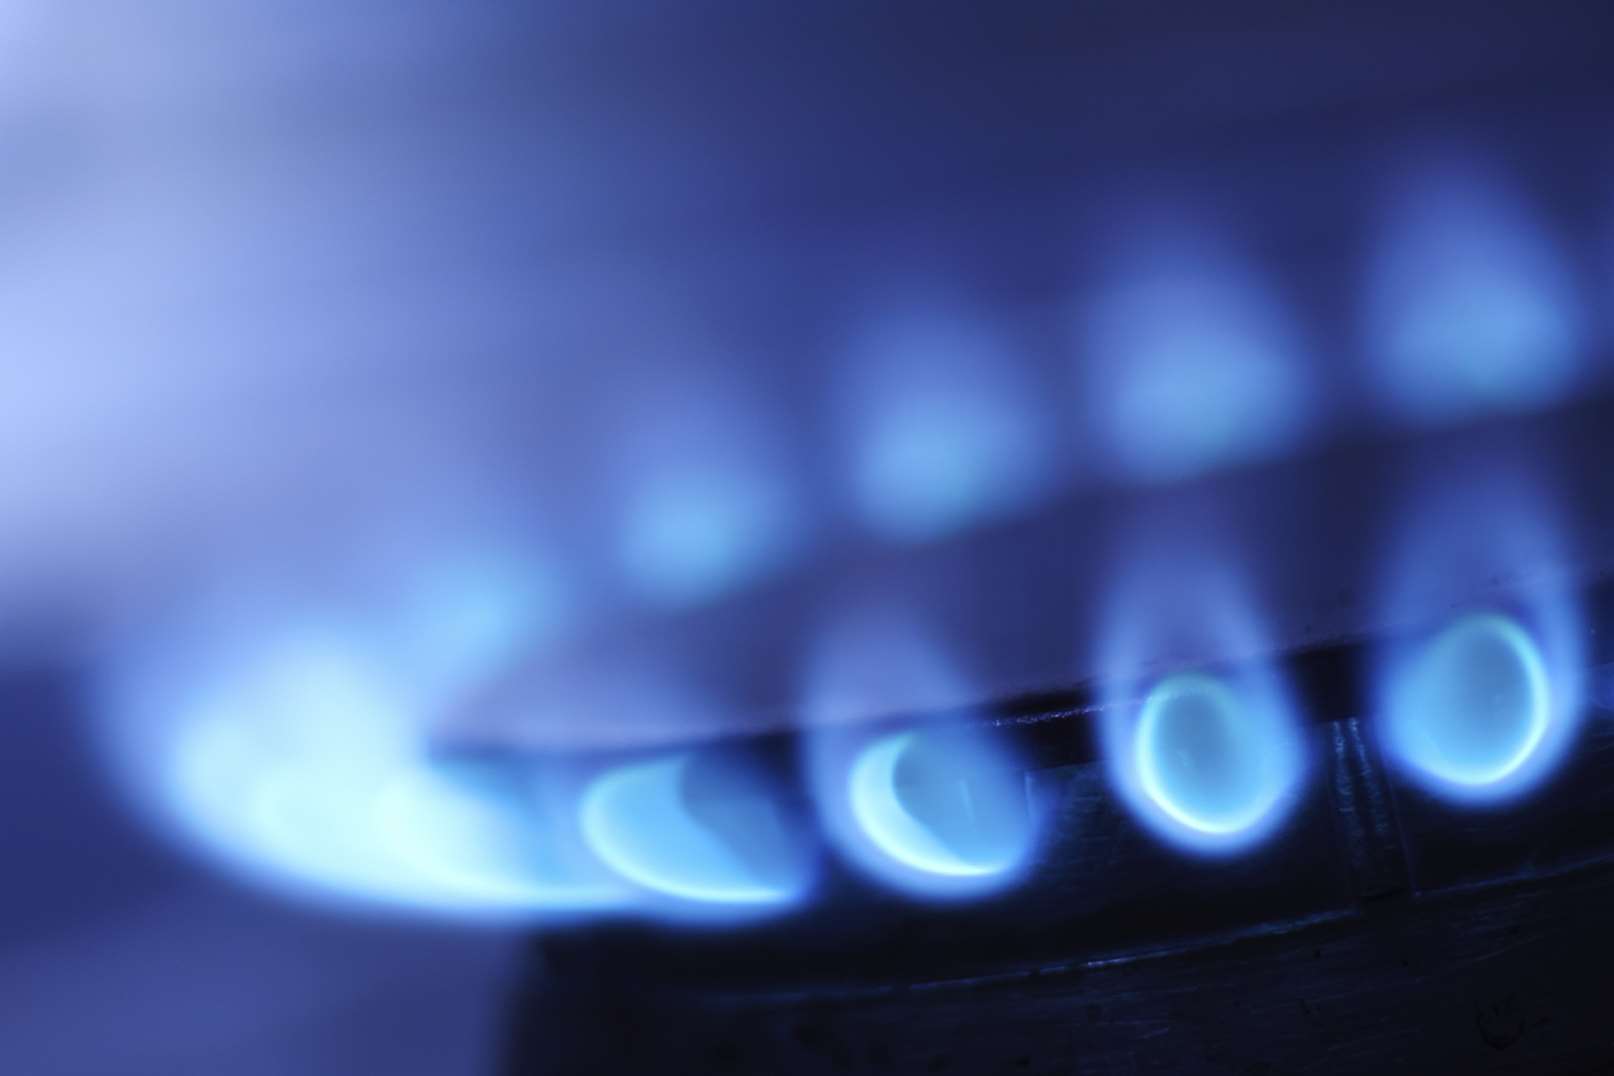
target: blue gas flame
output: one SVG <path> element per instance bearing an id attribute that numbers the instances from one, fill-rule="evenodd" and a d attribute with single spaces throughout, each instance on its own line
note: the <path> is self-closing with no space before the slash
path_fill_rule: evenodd
<path id="1" fill-rule="evenodd" d="M 394 774 L 379 793 L 376 806 L 381 835 L 392 858 L 410 866 L 416 873 L 438 880 L 442 886 L 480 904 L 557 918 L 568 910 L 595 913 L 628 908 L 631 895 L 589 852 L 571 823 L 572 783 L 547 773 L 524 778 L 518 766 L 493 761 L 479 765 L 434 761 L 431 765 L 413 767 Z"/>
<path id="2" fill-rule="evenodd" d="M 975 730 L 938 734 L 935 730 L 910 730 L 889 734 L 864 747 L 848 770 L 845 791 L 852 822 L 879 858 L 858 855 L 886 881 L 925 895 L 971 894 L 1000 888 L 1014 880 L 1032 848 L 1034 832 L 1029 814 L 1022 768 L 992 737 Z"/>
<path id="3" fill-rule="evenodd" d="M 227 665 L 221 677 L 192 699 L 176 697 L 165 761 L 156 775 L 158 806 L 182 834 L 261 882 L 331 899 L 355 899 L 462 915 L 558 912 L 622 904 L 625 892 L 600 874 L 571 873 L 543 860 L 542 845 L 527 846 L 522 834 L 537 836 L 538 796 L 496 795 L 445 770 L 429 756 L 412 711 L 376 661 L 339 636 L 313 633 L 264 643 L 242 664 Z"/>
<path id="4" fill-rule="evenodd" d="M 708 363 L 669 360 L 636 374 L 635 390 L 626 396 L 606 450 L 613 502 L 615 566 L 631 590 L 654 602 L 678 605 L 709 601 L 780 568 L 805 547 L 808 527 L 783 456 L 782 436 L 766 398 L 736 373 Z"/>
<path id="5" fill-rule="evenodd" d="M 1570 392 L 1581 372 L 1579 359 L 1586 328 L 1576 287 L 1563 252 L 1523 199 L 1495 169 L 1478 159 L 1448 153 L 1427 155 L 1405 168 L 1389 205 L 1368 294 L 1367 331 L 1375 373 L 1393 410 L 1411 420 L 1441 423 L 1501 412 L 1530 410 L 1552 404 Z"/>
<path id="6" fill-rule="evenodd" d="M 1463 615 L 1409 655 L 1394 684 L 1385 717 L 1398 755 L 1411 759 L 1434 780 L 1458 786 L 1485 787 L 1504 782 L 1529 761 L 1546 735 L 1554 707 L 1551 687 L 1539 646 L 1517 620 L 1494 612 Z"/>
<path id="7" fill-rule="evenodd" d="M 1385 752 L 1413 780 L 1437 795 L 1463 803 L 1507 802 L 1531 790 L 1554 771 L 1573 738 L 1583 706 L 1583 647 L 1578 606 L 1563 568 L 1567 561 L 1546 488 L 1524 464 L 1469 460 L 1461 483 L 1445 472 L 1425 476 L 1389 559 L 1383 597 L 1386 619 L 1407 634 L 1382 650 L 1377 669 L 1377 721 Z"/>
<path id="8" fill-rule="evenodd" d="M 1200 673 L 1175 675 L 1156 685 L 1144 699 L 1133 734 L 1134 763 L 1140 788 L 1159 809 L 1180 825 L 1213 838 L 1242 834 L 1260 823 L 1284 791 L 1283 758 L 1274 748 L 1282 741 L 1283 729 L 1273 714 L 1262 713 L 1227 680 Z"/>
<path id="9" fill-rule="evenodd" d="M 428 724 L 462 677 L 487 672 L 467 649 L 478 642 L 489 660 L 501 660 L 511 643 L 506 631 L 523 631 L 549 618 L 530 610 L 518 616 L 508 596 L 489 605 L 476 587 L 444 588 L 428 577 L 413 600 L 387 605 L 388 617 L 318 615 L 295 603 L 228 601 L 130 647 L 103 685 L 115 769 L 140 806 L 168 832 L 251 881 L 312 899 L 477 919 L 566 915 L 628 906 L 633 894 L 580 852 L 540 788 L 514 775 L 500 779 L 433 756 Z M 429 642 L 444 623 L 478 627 L 438 651 Z M 447 606 L 432 596 L 454 595 Z"/>
<path id="10" fill-rule="evenodd" d="M 826 833 L 849 860 L 879 882 L 931 900 L 963 898 L 999 890 L 1019 880 L 1030 863 L 1038 834 L 1024 784 L 1024 763 L 979 715 L 964 710 L 872 737 L 835 726 L 851 716 L 955 708 L 969 699 L 968 679 L 911 617 L 892 607 L 873 606 L 846 612 L 823 634 L 809 672 L 806 707 L 812 727 L 807 732 L 804 771 Z"/>
<path id="11" fill-rule="evenodd" d="M 1269 837 L 1285 820 L 1306 772 L 1306 755 L 1289 694 L 1270 661 L 1258 624 L 1230 562 L 1207 559 L 1217 544 L 1206 531 L 1207 541 L 1191 551 L 1173 543 L 1135 547 L 1129 573 L 1121 575 L 1105 627 L 1100 658 L 1104 712 L 1100 727 L 1111 784 L 1141 822 L 1166 841 L 1190 852 L 1218 855 L 1241 851 Z"/>
<path id="12" fill-rule="evenodd" d="M 581 801 L 581 826 L 591 848 L 612 870 L 652 894 L 688 903 L 685 913 L 698 915 L 703 905 L 727 916 L 739 908 L 777 909 L 791 905 L 803 896 L 810 885 L 809 863 L 781 809 L 760 781 L 747 781 L 739 792 L 697 788 L 691 778 L 692 757 L 687 753 L 618 765 L 592 781 Z M 705 794 L 713 798 L 706 813 L 697 813 L 691 796 Z M 731 772 L 718 777 L 722 779 L 746 776 Z M 722 818 L 714 820 L 712 809 L 722 810 Z"/>
<path id="13" fill-rule="evenodd" d="M 852 489 L 860 519 L 881 537 L 903 541 L 931 539 L 1027 507 L 1055 481 L 1052 417 L 1030 379 L 1027 360 L 994 325 L 937 307 L 905 316 L 892 315 L 866 332 L 844 361 L 843 393 Z"/>
<path id="14" fill-rule="evenodd" d="M 619 552 L 623 571 L 642 593 L 655 599 L 677 604 L 705 601 L 762 576 L 777 566 L 797 544 L 794 511 L 777 477 L 738 452 L 726 462 L 688 463 L 681 472 L 661 465 L 639 480 L 622 523 Z"/>
<path id="15" fill-rule="evenodd" d="M 1125 478 L 1171 480 L 1277 453 L 1297 441 L 1317 415 L 1300 336 L 1270 285 L 1250 262 L 1199 220 L 1150 221 L 1135 219 L 1110 278 L 1080 313 L 1078 339 L 1092 424 L 1111 460 Z"/>

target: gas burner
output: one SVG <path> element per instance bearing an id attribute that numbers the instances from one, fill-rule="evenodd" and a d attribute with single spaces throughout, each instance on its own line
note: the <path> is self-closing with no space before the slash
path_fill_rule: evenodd
<path id="1" fill-rule="evenodd" d="M 0 107 L 0 144 L 46 153 L 24 197 L 0 398 L 0 609 L 36 600 L 87 655 L 108 772 L 135 812 L 209 866 L 330 916 L 481 927 L 531 949 L 510 1015 L 508 1072 L 900 1072 L 1580 1070 L 1614 1062 L 1599 1003 L 1614 939 L 1599 920 L 1613 881 L 1614 353 L 1604 308 L 1609 290 L 1608 15 L 1244 13 L 1141 4 L 985 11 L 836 2 L 791 13 L 717 5 L 428 5 L 328 26 L 216 8 L 61 32 L 86 86 L 24 66 L 22 111 Z"/>
<path id="2" fill-rule="evenodd" d="M 1551 780 L 1550 796 L 1477 799 L 1471 771 L 1455 800 L 1445 762 L 1509 759 L 1544 745 L 1533 723 L 1578 717 L 1553 698 L 1526 628 L 1503 612 L 1461 615 L 1433 633 L 1394 641 L 1411 655 L 1403 673 L 1427 720 L 1419 753 L 1398 753 L 1405 730 L 1376 728 L 1363 678 L 1385 641 L 1362 640 L 1290 654 L 1274 664 L 1295 688 L 1295 753 L 1305 777 L 1269 807 L 1285 820 L 1258 845 L 1182 847 L 1124 795 L 1105 756 L 1105 710 L 1087 692 L 1014 701 L 981 724 L 1011 744 L 1039 840 L 1035 857 L 1013 886 L 976 901 L 922 900 L 880 884 L 884 875 L 830 866 L 811 906 L 718 931 L 614 922 L 538 936 L 530 980 L 510 1012 L 512 1076 L 579 1071 L 632 1071 L 652 1063 L 681 1072 L 905 1072 L 1360 1071 L 1364 1065 L 1441 1067 L 1461 1055 L 1468 1071 L 1509 1071 L 1521 1056 L 1545 1071 L 1572 1071 L 1604 1061 L 1600 984 L 1614 947 L 1602 925 L 1614 881 L 1613 713 L 1595 704 Z M 1144 791 L 1183 799 L 1168 810 L 1200 836 L 1222 836 L 1192 811 L 1261 799 L 1237 783 L 1255 764 L 1228 766 L 1242 749 L 1237 669 L 1167 677 L 1125 708 L 1136 752 L 1161 751 L 1182 765 Z M 857 737 L 878 760 L 907 734 L 872 729 Z M 1176 707 L 1203 717 L 1214 733 L 1176 728 Z M 1614 613 L 1614 589 L 1599 588 L 1592 603 L 1600 614 Z M 1488 783 L 1505 786 L 1511 770 L 1491 764 Z M 922 869 L 949 876 L 952 860 L 929 860 Z M 755 743 L 758 756 L 794 745 Z"/>

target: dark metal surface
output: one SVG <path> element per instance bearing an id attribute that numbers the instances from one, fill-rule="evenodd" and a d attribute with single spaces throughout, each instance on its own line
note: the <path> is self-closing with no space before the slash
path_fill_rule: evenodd
<path id="1" fill-rule="evenodd" d="M 508 1073 L 524 1075 L 565 1072 L 894 1073 L 1085 1073 L 1196 1072 L 1250 1074 L 1400 1072 L 1590 1073 L 1614 1066 L 1614 1039 L 1607 1026 L 1614 939 L 1606 929 L 1614 872 L 1600 864 L 1562 876 L 1376 902 L 1345 916 L 1195 947 L 942 984 L 900 982 L 858 993 L 699 993 L 655 983 L 628 989 L 576 965 L 557 966 L 521 1008 Z"/>

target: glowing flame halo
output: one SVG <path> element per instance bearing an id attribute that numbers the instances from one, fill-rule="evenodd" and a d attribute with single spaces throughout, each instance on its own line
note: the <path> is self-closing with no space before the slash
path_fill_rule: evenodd
<path id="1" fill-rule="evenodd" d="M 137 806 L 164 831 L 255 883 L 319 901 L 476 919 L 566 915 L 625 906 L 630 891 L 565 848 L 565 835 L 547 829 L 542 790 L 513 775 L 494 780 L 471 765 L 443 763 L 429 752 L 425 716 L 458 678 L 482 668 L 465 646 L 437 647 L 399 630 L 399 622 L 326 615 L 286 601 L 254 601 L 237 594 L 127 643 L 100 683 L 111 765 Z M 497 627 L 481 586 L 439 587 L 427 586 L 418 624 L 433 638 L 444 623 L 478 628 L 456 638 L 477 643 L 486 659 L 522 628 L 512 619 Z M 464 611 L 441 605 L 442 595 L 464 595 L 475 607 Z"/>
<path id="2" fill-rule="evenodd" d="M 1225 855 L 1244 850 L 1270 837 L 1286 818 L 1308 765 L 1290 695 L 1266 656 L 1269 652 L 1231 565 L 1208 557 L 1203 546 L 1189 552 L 1173 542 L 1129 545 L 1129 562 L 1113 593 L 1099 660 L 1103 709 L 1100 732 L 1111 785 L 1150 831 L 1179 849 L 1202 855 Z M 1149 664 L 1175 653 L 1176 672 L 1151 675 Z M 1213 527 L 1182 532 L 1213 536 Z"/>
<path id="3" fill-rule="evenodd" d="M 1411 508 L 1396 534 L 1381 591 L 1385 621 L 1407 634 L 1380 647 L 1374 671 L 1376 724 L 1387 755 L 1414 783 L 1443 798 L 1464 804 L 1507 803 L 1531 790 L 1555 770 L 1578 728 L 1584 701 L 1584 652 L 1579 605 L 1563 567 L 1568 562 L 1548 489 L 1526 460 L 1468 460 L 1460 475 L 1442 469 L 1421 475 L 1412 488 Z"/>
<path id="4" fill-rule="evenodd" d="M 803 757 L 804 774 L 827 834 L 848 860 L 877 881 L 914 896 L 935 900 L 966 899 L 1002 889 L 1019 881 L 1034 856 L 1038 827 L 1029 810 L 1024 784 L 1024 765 L 1007 743 L 962 704 L 971 701 L 967 678 L 914 618 L 895 602 L 858 607 L 830 622 L 818 642 L 806 686 L 809 726 Z M 852 716 L 921 711 L 952 713 L 870 734 L 841 727 Z"/>
<path id="5" fill-rule="evenodd" d="M 765 776 L 752 771 L 741 759 L 705 757 L 685 752 L 616 764 L 596 777 L 584 791 L 579 810 L 582 828 L 591 849 L 612 869 L 650 895 L 668 899 L 667 912 L 694 918 L 706 913 L 730 919 L 740 912 L 781 910 L 804 897 L 812 881 L 810 850 L 772 795 Z M 689 794 L 696 789 L 708 801 L 703 808 Z"/>

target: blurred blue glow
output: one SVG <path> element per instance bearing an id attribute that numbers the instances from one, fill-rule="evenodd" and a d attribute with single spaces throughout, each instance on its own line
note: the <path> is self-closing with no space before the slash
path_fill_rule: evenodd
<path id="1" fill-rule="evenodd" d="M 637 373 L 632 390 L 614 401 L 620 411 L 608 432 L 606 489 L 613 506 L 615 566 L 634 591 L 653 602 L 676 605 L 705 602 L 753 582 L 782 566 L 805 547 L 809 534 L 787 459 L 784 421 L 767 395 L 742 374 L 742 367 L 680 357 Z"/>
<path id="2" fill-rule="evenodd" d="M 1579 374 L 1584 328 L 1576 287 L 1562 251 L 1516 193 L 1480 161 L 1430 158 L 1407 168 L 1388 213 L 1370 287 L 1367 331 L 1379 382 L 1393 408 L 1406 419 L 1439 423 L 1499 412 L 1535 409 L 1552 404 L 1570 392 Z"/>
<path id="3" fill-rule="evenodd" d="M 890 883 L 928 896 L 949 890 L 978 892 L 1002 886 L 1024 864 L 1034 837 L 1021 770 L 982 732 L 945 738 L 930 732 L 909 730 L 890 734 L 864 747 L 848 771 L 847 792 L 852 820 L 880 857 L 861 855 L 859 859 Z"/>
<path id="4" fill-rule="evenodd" d="M 1539 649 L 1529 635 L 1511 618 L 1489 613 L 1468 615 L 1454 622 L 1409 658 L 1391 691 L 1389 711 L 1385 714 L 1392 742 L 1401 756 L 1438 780 L 1464 786 L 1488 786 L 1504 780 L 1527 762 L 1545 736 L 1552 708 L 1549 683 Z"/>
<path id="5" fill-rule="evenodd" d="M 620 552 L 625 571 L 642 591 L 659 601 L 682 603 L 705 601 L 766 574 L 790 554 L 797 543 L 791 508 L 780 487 L 761 474 L 749 472 L 744 464 L 728 463 L 676 477 L 655 477 L 641 484 L 624 520 Z"/>
<path id="6" fill-rule="evenodd" d="M 390 776 L 376 801 L 380 830 L 389 852 L 450 892 L 483 905 L 543 911 L 552 916 L 565 909 L 601 911 L 628 904 L 628 893 L 584 849 L 572 830 L 572 813 L 564 796 L 536 786 L 543 777 L 524 782 L 504 773 L 465 773 L 466 765 L 439 764 L 404 769 Z M 514 768 L 510 762 L 496 768 Z"/>
<path id="7" fill-rule="evenodd" d="M 1248 264 L 1194 221 L 1176 221 L 1168 228 L 1138 223 L 1110 284 L 1083 313 L 1081 350 L 1091 421 L 1109 455 L 1124 476 L 1144 480 L 1172 480 L 1279 452 L 1301 437 L 1314 417 L 1315 407 L 1296 330 L 1269 287 Z"/>
<path id="8" fill-rule="evenodd" d="M 1250 710 L 1226 682 L 1201 674 L 1180 674 L 1156 684 L 1143 702 L 1134 734 L 1135 765 L 1142 790 L 1168 816 L 1185 827 L 1213 836 L 1234 836 L 1257 825 L 1286 787 L 1286 777 L 1271 747 L 1276 738 L 1270 722 Z"/>
<path id="9" fill-rule="evenodd" d="M 850 425 L 852 487 L 861 520 L 881 537 L 898 541 L 927 541 L 1026 507 L 1046 490 L 1055 477 L 1053 432 L 1047 406 L 1030 381 L 1028 363 L 992 326 L 935 308 L 922 314 L 890 318 L 865 335 L 845 360 L 844 389 Z"/>
<path id="10" fill-rule="evenodd" d="M 1218 531 L 1202 522 L 1169 531 L 1174 539 L 1163 543 L 1136 541 L 1126 546 L 1128 563 L 1118 577 L 1101 640 L 1099 660 L 1104 708 L 1100 726 L 1110 782 L 1143 825 L 1178 848 L 1198 854 L 1225 855 L 1246 849 L 1270 837 L 1289 815 L 1307 772 L 1304 744 L 1288 691 L 1270 662 L 1271 649 L 1230 562 L 1218 556 Z M 1156 680 L 1153 670 L 1163 665 L 1188 670 L 1221 669 L 1177 672 Z"/>
<path id="11" fill-rule="evenodd" d="M 554 806 L 516 776 L 477 775 L 430 757 L 427 725 L 463 652 L 437 664 L 418 662 L 413 634 L 318 617 L 248 613 L 244 603 L 148 640 L 103 684 L 118 772 L 138 800 L 168 832 L 252 881 L 304 898 L 473 919 L 549 917 L 625 906 L 632 892 L 568 846 Z M 570 824 L 570 804 L 558 816 Z"/>
<path id="12" fill-rule="evenodd" d="M 314 630 L 303 636 L 279 639 L 225 671 L 191 698 L 177 697 L 173 738 L 155 776 L 163 805 L 190 834 L 272 882 L 382 899 L 397 885 L 405 901 L 419 895 L 416 878 L 391 874 L 366 833 L 371 795 L 385 775 L 408 755 L 407 736 L 398 704 L 370 661 L 332 632 Z"/>
<path id="13" fill-rule="evenodd" d="M 800 850 L 790 847 L 791 837 L 775 802 L 758 790 L 740 794 L 727 805 L 723 826 L 714 825 L 710 816 L 698 816 L 689 798 L 690 755 L 675 756 L 620 765 L 596 778 L 583 794 L 580 817 L 584 835 L 595 855 L 623 877 L 653 893 L 697 904 L 775 908 L 790 904 L 803 896 L 808 880 Z"/>
<path id="14" fill-rule="evenodd" d="M 806 666 L 801 707 L 812 725 L 823 726 L 903 713 L 943 711 L 981 701 L 959 661 L 903 606 L 894 601 L 881 602 L 877 600 L 839 610 L 818 634 Z"/>
<path id="15" fill-rule="evenodd" d="M 1409 633 L 1406 639 L 1395 637 L 1380 651 L 1376 671 L 1377 729 L 1386 753 L 1412 781 L 1441 797 L 1464 803 L 1507 802 L 1527 792 L 1553 773 L 1571 744 L 1583 710 L 1584 660 L 1579 608 L 1556 515 L 1541 483 L 1530 470 L 1498 460 L 1465 460 L 1461 473 L 1432 472 L 1414 488 L 1413 511 L 1403 520 L 1390 555 L 1383 558 L 1387 573 L 1381 598 L 1386 622 Z M 1423 632 L 1428 624 L 1441 625 L 1433 635 Z"/>
<path id="16" fill-rule="evenodd" d="M 397 604 L 386 610 L 389 651 L 396 650 L 398 662 L 407 664 L 409 689 L 420 702 L 443 702 L 512 661 L 554 640 L 571 618 L 573 601 L 557 570 L 534 556 L 486 547 L 476 554 L 445 557 L 433 562 L 404 589 Z"/>
<path id="17" fill-rule="evenodd" d="M 223 688 L 229 702 L 199 715 L 183 715 L 165 798 L 183 826 L 250 871 L 279 886 L 461 915 L 557 912 L 622 902 L 622 891 L 598 879 L 567 875 L 540 861 L 541 846 L 527 846 L 519 834 L 536 834 L 537 798 L 495 797 L 471 783 L 452 780 L 426 758 L 381 680 L 350 654 L 324 641 L 315 646 L 294 645 Z"/>

